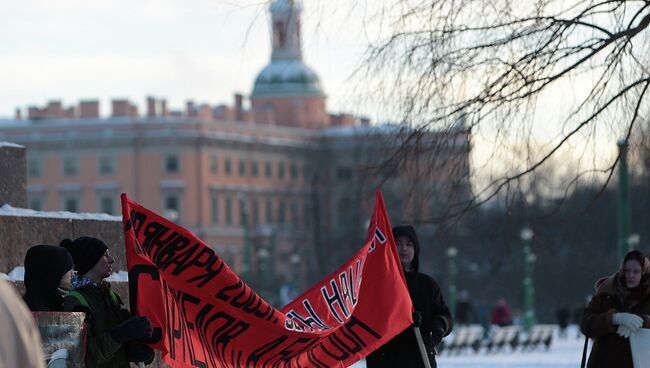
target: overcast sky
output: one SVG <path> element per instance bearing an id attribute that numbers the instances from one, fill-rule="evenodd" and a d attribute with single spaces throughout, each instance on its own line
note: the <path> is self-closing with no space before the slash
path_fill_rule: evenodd
<path id="1" fill-rule="evenodd" d="M 250 94 L 255 76 L 270 59 L 268 8 L 263 1 L 181 0 L 120 0 L 88 1 L 74 0 L 50 1 L 24 0 L 18 1 L 0 0 L 0 117 L 12 117 L 16 107 L 24 108 L 29 105 L 43 105 L 50 99 L 61 99 L 65 105 L 76 105 L 80 99 L 100 98 L 102 115 L 109 114 L 111 98 L 129 98 L 143 109 L 146 96 L 151 95 L 167 98 L 172 108 L 182 108 L 188 98 L 200 103 L 232 103 L 234 92 Z M 331 111 L 348 111 L 373 115 L 368 111 L 356 111 L 348 101 L 351 88 L 346 81 L 360 61 L 365 42 L 357 27 L 361 18 L 337 10 L 338 0 L 306 0 L 303 16 L 303 55 L 305 60 L 319 75 L 328 97 L 328 106 Z"/>

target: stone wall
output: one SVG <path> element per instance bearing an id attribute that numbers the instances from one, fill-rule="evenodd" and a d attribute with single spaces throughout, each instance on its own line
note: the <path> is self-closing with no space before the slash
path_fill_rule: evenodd
<path id="1" fill-rule="evenodd" d="M 109 251 L 114 257 L 116 262 L 113 266 L 114 272 L 121 270 L 126 270 L 124 240 L 120 221 L 82 219 L 17 216 L 5 215 L 0 212 L 0 250 L 3 254 L 0 258 L 0 272 L 7 273 L 17 266 L 22 266 L 27 249 L 32 245 L 41 244 L 58 245 L 61 240 L 65 238 L 75 239 L 80 236 L 92 236 L 103 240 L 109 246 Z M 42 212 L 38 214 L 48 214 Z"/>
<path id="2" fill-rule="evenodd" d="M 0 142 L 0 206 L 8 203 L 15 207 L 27 207 L 27 198 L 26 185 L 27 181 L 26 174 L 26 149 L 22 146 L 6 142 Z"/>

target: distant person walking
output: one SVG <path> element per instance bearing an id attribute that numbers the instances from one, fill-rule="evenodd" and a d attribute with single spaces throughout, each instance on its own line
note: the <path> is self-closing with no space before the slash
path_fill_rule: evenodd
<path id="1" fill-rule="evenodd" d="M 456 305 L 456 309 L 455 322 L 460 325 L 468 325 L 472 323 L 475 323 L 476 315 L 473 304 L 470 299 L 469 294 L 466 290 L 462 290 L 459 294 L 458 299 Z"/>
<path id="2" fill-rule="evenodd" d="M 613 275 L 599 279 L 595 285 L 595 294 L 583 312 L 580 326 L 583 333 L 588 337 L 593 339 L 593 345 L 587 365 L 588 368 L 633 368 L 629 339 L 630 335 L 642 327 L 650 328 L 650 262 L 640 250 L 634 250 L 627 253 L 619 270 Z"/>
<path id="3" fill-rule="evenodd" d="M 24 277 L 25 293 L 23 298 L 31 311 L 63 311 L 64 296 L 70 289 L 73 272 L 73 259 L 67 250 L 61 247 L 50 245 L 34 245 L 28 249 L 24 262 L 25 273 Z"/>
<path id="4" fill-rule="evenodd" d="M 505 298 L 501 297 L 497 302 L 497 304 L 492 312 L 491 319 L 491 323 L 500 327 L 512 325 L 513 321 L 512 313 Z"/>
<path id="5" fill-rule="evenodd" d="M 74 240 L 64 239 L 60 245 L 67 249 L 73 257 L 76 272 L 72 281 L 72 291 L 65 297 L 64 306 L 65 311 L 81 311 L 86 312 L 88 325 L 88 337 L 85 361 L 87 367 L 130 367 L 129 362 L 143 362 L 150 363 L 153 359 L 153 350 L 137 341 L 149 338 L 152 334 L 152 327 L 147 317 L 131 317 L 129 312 L 117 294 L 111 290 L 111 285 L 103 279 L 111 275 L 114 259 L 109 253 L 108 248 L 104 242 L 99 239 L 91 237 L 81 237 Z"/>
<path id="6" fill-rule="evenodd" d="M 567 338 L 567 329 L 571 315 L 568 306 L 562 306 L 556 310 L 555 315 L 557 323 L 559 327 L 559 338 Z"/>

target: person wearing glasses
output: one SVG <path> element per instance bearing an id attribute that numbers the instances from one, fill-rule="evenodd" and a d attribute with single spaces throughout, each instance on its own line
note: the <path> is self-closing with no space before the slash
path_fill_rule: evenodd
<path id="1" fill-rule="evenodd" d="M 419 325 L 431 367 L 436 367 L 436 346 L 441 342 L 442 338 L 451 332 L 453 325 L 451 313 L 444 299 L 438 284 L 432 277 L 419 272 L 419 257 L 420 247 L 415 228 L 409 225 L 394 227 L 392 230 L 401 264 L 415 312 L 414 317 L 415 323 Z M 409 327 L 366 358 L 367 368 L 398 367 L 425 367 L 418 345 L 414 329 Z"/>
<path id="2" fill-rule="evenodd" d="M 66 296 L 64 300 L 64 311 L 81 311 L 86 312 L 86 320 L 88 324 L 87 344 L 85 358 L 86 367 L 130 367 L 129 362 L 144 362 L 149 363 L 153 360 L 154 354 L 153 350 L 140 342 L 152 336 L 153 329 L 148 318 L 143 316 L 132 317 L 120 298 L 111 288 L 110 284 L 104 280 L 112 274 L 112 264 L 116 261 L 109 253 L 108 248 L 102 240 L 92 237 L 84 236 L 73 240 L 65 239 L 59 244 L 68 250 L 73 259 L 75 273 L 72 279 L 72 289 Z"/>

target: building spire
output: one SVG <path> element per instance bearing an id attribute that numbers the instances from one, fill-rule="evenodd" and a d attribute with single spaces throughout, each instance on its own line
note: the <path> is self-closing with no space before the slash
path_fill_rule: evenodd
<path id="1" fill-rule="evenodd" d="M 271 60 L 302 60 L 301 45 L 301 29 L 300 15 L 302 11 L 302 5 L 300 1 L 296 0 L 275 0 L 270 4 L 270 9 L 272 20 L 272 51 Z"/>

